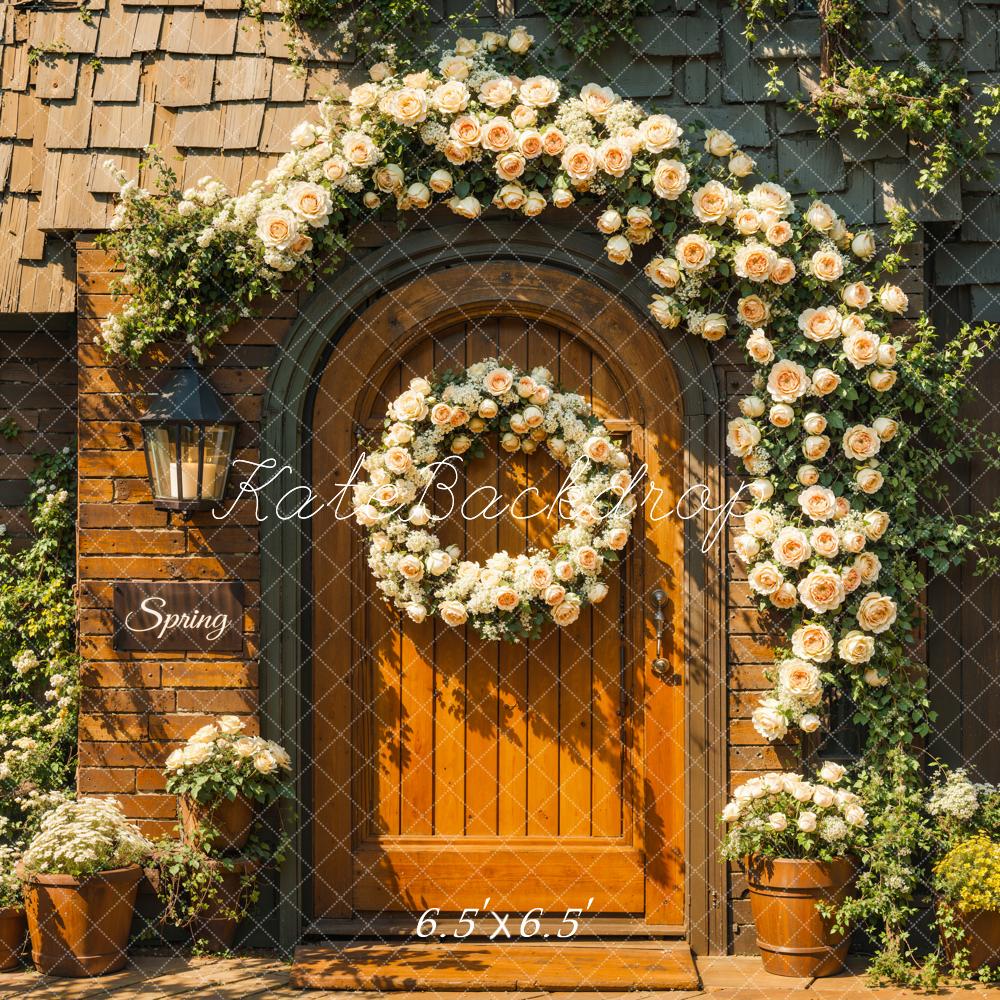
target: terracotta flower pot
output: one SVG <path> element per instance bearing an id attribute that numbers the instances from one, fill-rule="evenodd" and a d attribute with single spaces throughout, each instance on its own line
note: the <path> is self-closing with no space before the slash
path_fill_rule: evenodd
<path id="1" fill-rule="evenodd" d="M 965 933 L 958 939 L 951 937 L 942 937 L 942 943 L 947 957 L 951 962 L 959 952 L 963 952 L 970 972 L 975 972 L 984 966 L 1000 966 L 1000 911 L 976 910 L 965 911 L 942 904 L 941 909 L 949 911 L 952 923 Z"/>
<path id="2" fill-rule="evenodd" d="M 210 848 L 223 853 L 239 851 L 245 846 L 251 833 L 254 819 L 254 805 L 244 796 L 239 795 L 233 800 L 226 799 L 211 805 L 204 805 L 186 796 L 180 797 L 180 817 L 185 841 L 200 848 L 206 849 Z M 202 838 L 198 829 L 203 826 L 212 828 L 215 832 L 214 837 Z"/>
<path id="3" fill-rule="evenodd" d="M 27 934 L 26 915 L 23 907 L 6 907 L 0 909 L 0 971 L 8 971 L 15 968 L 19 965 Z"/>
<path id="4" fill-rule="evenodd" d="M 72 977 L 98 976 L 122 969 L 127 959 L 126 949 L 131 927 L 138 886 L 143 874 L 138 865 L 102 872 L 82 879 L 60 874 L 30 874 L 25 881 L 24 890 L 33 961 L 40 972 L 48 975 Z"/>
<path id="5" fill-rule="evenodd" d="M 827 863 L 807 860 L 775 859 L 748 859 L 745 867 L 758 942 L 765 970 L 773 974 L 792 977 L 820 977 L 834 974 L 843 968 L 851 936 L 833 933 L 830 921 L 821 916 L 815 905 L 821 902 L 835 908 L 839 907 L 851 893 L 856 872 L 854 862 L 847 857 Z"/>
<path id="6" fill-rule="evenodd" d="M 222 870 L 222 879 L 215 896 L 200 915 L 193 921 L 191 928 L 193 938 L 211 951 L 228 951 L 234 943 L 239 920 L 228 915 L 238 911 L 245 876 L 255 875 L 262 866 L 257 861 L 237 861 Z"/>

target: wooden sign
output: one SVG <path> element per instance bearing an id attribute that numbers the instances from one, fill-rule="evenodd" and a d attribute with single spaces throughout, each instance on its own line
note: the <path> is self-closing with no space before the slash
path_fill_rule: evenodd
<path id="1" fill-rule="evenodd" d="M 239 582 L 212 583 L 125 582 L 114 584 L 114 649 L 125 651 L 195 651 L 200 652 L 241 651 L 243 647 L 243 587 Z"/>

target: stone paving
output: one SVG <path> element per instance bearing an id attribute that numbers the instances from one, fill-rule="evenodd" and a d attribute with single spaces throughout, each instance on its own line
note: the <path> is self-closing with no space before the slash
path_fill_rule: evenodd
<path id="1" fill-rule="evenodd" d="M 96 980 L 82 981 L 46 978 L 29 971 L 0 974 L 0 1000 L 44 1000 L 222 1000 L 416 1000 L 438 1000 L 438 993 L 399 993 L 299 991 L 287 987 L 289 965 L 272 955 L 258 953 L 226 959 L 147 955 L 134 957 L 125 971 Z M 1000 1000 L 1000 988 L 969 984 L 943 988 L 932 993 L 867 987 L 860 970 L 821 980 L 778 978 L 764 972 L 758 959 L 751 957 L 704 958 L 697 962 L 703 989 L 691 992 L 643 993 L 518 993 L 486 994 L 477 992 L 440 994 L 442 1000 L 567 1000 L 572 996 L 584 1000 L 791 1000 L 804 994 L 816 994 L 816 1000 L 899 1000 L 924 997 L 985 998 Z"/>

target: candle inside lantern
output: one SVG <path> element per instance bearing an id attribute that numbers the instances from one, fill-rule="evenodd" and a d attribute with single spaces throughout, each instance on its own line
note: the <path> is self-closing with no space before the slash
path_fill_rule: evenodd
<path id="1" fill-rule="evenodd" d="M 195 499 L 199 497 L 198 488 L 198 472 L 199 464 L 197 460 L 187 461 L 182 460 L 180 464 L 180 484 L 183 494 L 178 489 L 178 468 L 176 463 L 171 463 L 170 470 L 169 497 L 173 499 Z M 203 465 L 201 497 L 215 497 L 217 493 L 218 478 L 221 474 L 223 468 L 219 463 L 207 462 Z"/>

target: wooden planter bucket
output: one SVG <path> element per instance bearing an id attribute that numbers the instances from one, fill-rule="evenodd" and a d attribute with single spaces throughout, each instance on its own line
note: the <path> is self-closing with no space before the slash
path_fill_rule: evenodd
<path id="1" fill-rule="evenodd" d="M 8 971 L 17 967 L 20 963 L 27 935 L 27 928 L 25 910 L 21 907 L 6 907 L 0 909 L 0 971 Z"/>
<path id="2" fill-rule="evenodd" d="M 225 914 L 236 912 L 239 904 L 245 877 L 255 875 L 261 867 L 259 862 L 242 860 L 234 863 L 231 870 L 223 870 L 221 882 L 216 896 L 191 925 L 192 938 L 211 951 L 229 951 L 234 943 L 239 920 Z"/>
<path id="3" fill-rule="evenodd" d="M 81 879 L 61 874 L 32 874 L 25 880 L 24 889 L 33 960 L 40 973 L 48 975 L 74 977 L 98 976 L 121 969 L 126 964 L 128 943 L 138 886 L 144 872 L 138 865 L 106 871 Z"/>
<path id="4" fill-rule="evenodd" d="M 757 939 L 765 970 L 776 975 L 802 978 L 827 976 L 843 970 L 851 935 L 834 934 L 829 921 L 820 915 L 816 904 L 821 902 L 837 909 L 851 894 L 856 867 L 851 859 L 838 859 L 829 863 L 814 861 L 782 859 L 748 859 L 745 866 L 752 911 L 757 931 Z"/>
<path id="5" fill-rule="evenodd" d="M 242 849 L 249 840 L 254 820 L 254 806 L 245 796 L 239 795 L 235 799 L 222 801 L 213 805 L 203 805 L 185 796 L 180 797 L 180 818 L 185 842 L 202 849 L 212 849 L 221 853 L 235 853 Z M 203 824 L 217 831 L 213 837 L 205 838 L 200 835 L 200 828 Z"/>
<path id="6" fill-rule="evenodd" d="M 972 973 L 987 965 L 995 967 L 1000 965 L 1000 912 L 981 910 L 962 911 L 956 907 L 947 907 L 954 924 L 965 932 L 960 941 L 953 938 L 941 938 L 945 953 L 951 962 L 959 951 L 967 952 L 966 961 Z"/>

